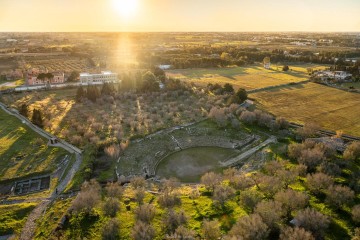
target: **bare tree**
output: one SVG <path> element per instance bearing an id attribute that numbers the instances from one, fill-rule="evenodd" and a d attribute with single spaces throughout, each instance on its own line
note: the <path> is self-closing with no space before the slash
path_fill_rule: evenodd
<path id="1" fill-rule="evenodd" d="M 120 228 L 120 224 L 118 220 L 114 218 L 111 218 L 104 226 L 102 232 L 102 239 L 105 240 L 116 240 L 120 238 L 120 231 L 119 233 Z"/>
<path id="2" fill-rule="evenodd" d="M 105 186 L 106 194 L 109 197 L 121 199 L 123 194 L 123 190 L 120 184 L 116 182 L 114 183 L 107 183 L 106 188 Z"/>
<path id="3" fill-rule="evenodd" d="M 84 211 L 84 212 L 89 213 L 97 204 L 100 200 L 100 191 L 101 187 L 100 186 L 96 181 L 92 179 L 90 182 L 85 181 L 82 186 L 80 192 L 77 196 L 72 206 L 72 209 L 77 213 Z"/>
<path id="4" fill-rule="evenodd" d="M 207 189 L 213 192 L 214 191 L 214 187 L 221 181 L 221 177 L 220 175 L 213 172 L 207 172 L 209 173 L 205 173 L 201 178 L 201 183 L 204 184 Z"/>
<path id="5" fill-rule="evenodd" d="M 216 240 L 220 238 L 221 237 L 220 224 L 218 220 L 208 221 L 210 220 L 204 220 L 202 226 L 202 231 L 201 229 L 203 239 L 212 240 Z"/>
<path id="6" fill-rule="evenodd" d="M 305 123 L 303 127 L 297 129 L 297 134 L 304 139 L 307 138 L 315 136 L 318 131 L 320 130 L 320 126 L 318 124 L 314 123 Z"/>
<path id="7" fill-rule="evenodd" d="M 281 233 L 279 239 L 282 240 L 315 240 L 315 239 L 311 233 L 302 228 L 296 227 L 295 228 L 289 227 L 284 227 L 281 231 Z"/>
<path id="8" fill-rule="evenodd" d="M 259 214 L 266 225 L 272 230 L 278 229 L 282 221 L 283 216 L 285 215 L 285 211 L 282 207 L 282 203 L 271 200 L 267 201 L 262 201 L 257 204 L 255 208 L 254 213 L 255 213 Z"/>
<path id="9" fill-rule="evenodd" d="M 196 235 L 195 231 L 187 228 L 183 226 L 178 226 L 180 227 L 176 228 L 175 232 L 168 237 L 170 239 L 188 240 L 192 240 L 196 239 L 195 236 Z"/>
<path id="10" fill-rule="evenodd" d="M 289 217 L 290 213 L 291 215 L 291 211 L 298 210 L 303 208 L 308 205 L 309 200 L 309 196 L 306 193 L 302 192 L 295 191 L 291 189 L 287 189 L 279 192 L 275 194 L 274 199 L 276 201 L 282 203 L 283 207 Z"/>
<path id="11" fill-rule="evenodd" d="M 252 212 L 256 205 L 262 200 L 263 196 L 259 192 L 255 190 L 249 189 L 250 190 L 245 190 L 240 193 L 240 201 L 241 205 L 247 209 L 248 211 Z"/>
<path id="12" fill-rule="evenodd" d="M 135 188 L 134 195 L 135 199 L 138 204 L 140 205 L 142 204 L 145 197 L 145 189 L 143 188 L 137 188 L 136 190 Z"/>
<path id="13" fill-rule="evenodd" d="M 176 192 L 172 192 L 169 190 L 165 190 L 163 194 L 158 197 L 158 202 L 161 207 L 166 208 L 171 208 L 177 205 L 179 205 L 181 204 L 181 200 Z"/>
<path id="14" fill-rule="evenodd" d="M 309 190 L 314 193 L 317 194 L 321 193 L 321 191 L 325 190 L 331 186 L 332 184 L 333 186 L 334 181 L 332 177 L 327 175 L 323 173 L 315 173 L 313 174 L 308 174 L 306 178 L 306 184 Z"/>
<path id="15" fill-rule="evenodd" d="M 339 208 L 344 205 L 348 205 L 352 203 L 355 197 L 355 193 L 350 188 L 346 186 L 336 185 L 331 185 L 326 191 L 326 202 L 333 206 L 337 208 Z"/>
<path id="16" fill-rule="evenodd" d="M 146 180 L 143 178 L 145 177 L 137 176 L 135 177 L 134 177 L 130 180 L 130 184 L 133 189 L 141 188 L 145 188 L 147 184 Z"/>
<path id="17" fill-rule="evenodd" d="M 360 156 L 360 141 L 355 141 L 357 142 L 352 142 L 351 144 L 347 146 L 346 150 L 344 152 L 344 159 L 349 160 L 355 160 L 359 158 Z"/>
<path id="18" fill-rule="evenodd" d="M 329 217 L 326 216 L 319 212 L 315 210 L 310 208 L 307 208 L 303 210 L 300 210 L 294 219 L 295 225 L 309 231 L 317 238 L 321 238 L 324 234 L 325 231 L 328 227 L 330 222 Z"/>
<path id="19" fill-rule="evenodd" d="M 150 224 L 142 222 L 143 221 L 137 221 L 134 226 L 131 233 L 132 239 L 137 240 L 150 240 L 154 239 L 155 235 L 155 231 L 153 227 Z"/>
<path id="20" fill-rule="evenodd" d="M 149 204 L 144 204 L 140 206 L 135 210 L 135 216 L 138 221 L 141 221 L 145 223 L 150 223 L 153 219 L 155 216 L 155 208 L 153 205 Z"/>
<path id="21" fill-rule="evenodd" d="M 267 225 L 263 222 L 262 218 L 257 214 L 250 214 L 252 215 L 245 216 L 240 218 L 233 226 L 229 232 L 229 235 L 233 237 L 237 237 L 238 239 L 251 240 L 258 240 L 267 239 L 269 232 Z"/>
<path id="22" fill-rule="evenodd" d="M 229 186 L 223 185 L 218 185 L 216 186 L 215 186 L 213 194 L 213 200 L 222 207 L 224 207 L 226 202 L 231 198 L 234 196 L 235 192 L 233 188 Z"/>
<path id="23" fill-rule="evenodd" d="M 174 209 L 169 209 L 163 216 L 162 222 L 164 226 L 164 230 L 168 233 L 170 234 L 174 232 L 176 228 L 177 228 L 181 225 L 183 225 L 187 223 L 187 218 L 184 212 L 182 211 L 181 211 L 178 213 L 173 210 Z"/>
<path id="24" fill-rule="evenodd" d="M 360 223 L 360 204 L 356 205 L 352 208 L 351 214 L 352 212 L 352 218 L 355 222 Z"/>
<path id="25" fill-rule="evenodd" d="M 111 217 L 115 217 L 117 213 L 120 209 L 120 205 L 118 200 L 117 198 L 113 198 L 111 197 L 106 200 L 103 206 L 103 210 L 105 214 L 106 215 Z"/>

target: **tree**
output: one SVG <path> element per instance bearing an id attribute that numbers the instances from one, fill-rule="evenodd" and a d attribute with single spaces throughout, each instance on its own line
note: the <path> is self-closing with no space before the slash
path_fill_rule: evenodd
<path id="1" fill-rule="evenodd" d="M 160 88 L 159 85 L 158 81 L 156 77 L 152 72 L 148 71 L 142 76 L 142 80 L 141 91 L 146 92 L 159 91 Z"/>
<path id="2" fill-rule="evenodd" d="M 282 69 L 282 71 L 288 71 L 289 70 L 289 66 L 288 65 L 284 65 Z"/>
<path id="3" fill-rule="evenodd" d="M 301 209 L 308 205 L 309 200 L 309 196 L 306 193 L 302 192 L 295 191 L 291 189 L 287 189 L 279 192 L 275 194 L 274 199 L 276 201 L 281 203 L 288 216 L 290 216 L 292 211 Z"/>
<path id="4" fill-rule="evenodd" d="M 106 200 L 103 206 L 103 210 L 105 214 L 106 215 L 111 217 L 115 217 L 117 213 L 120 209 L 120 205 L 118 199 L 114 198 L 111 197 Z"/>
<path id="5" fill-rule="evenodd" d="M 320 192 L 327 189 L 332 185 L 333 185 L 334 181 L 332 177 L 320 172 L 321 173 L 308 174 L 306 178 L 306 185 L 310 191 L 316 194 L 322 193 Z"/>
<path id="6" fill-rule="evenodd" d="M 207 172 L 209 173 L 205 173 L 201 178 L 200 182 L 205 185 L 206 188 L 212 192 L 213 192 L 216 185 L 221 181 L 221 177 L 220 175 L 213 172 Z"/>
<path id="7" fill-rule="evenodd" d="M 324 234 L 325 231 L 328 227 L 330 222 L 329 217 L 328 217 L 317 211 L 311 208 L 307 208 L 303 210 L 300 210 L 294 219 L 295 220 L 294 222 L 296 226 L 301 227 L 308 231 L 312 232 L 313 236 L 317 238 L 321 238 Z"/>
<path id="8" fill-rule="evenodd" d="M 137 177 L 133 177 L 130 181 L 130 184 L 133 189 L 141 188 L 145 188 L 147 183 L 146 182 L 145 178 L 140 176 L 135 176 Z"/>
<path id="9" fill-rule="evenodd" d="M 324 152 L 324 151 L 317 148 L 312 148 L 314 149 L 305 149 L 301 151 L 300 156 L 298 159 L 298 162 L 307 166 L 308 171 L 314 171 L 317 166 L 325 159 Z"/>
<path id="10" fill-rule="evenodd" d="M 315 136 L 318 131 L 320 130 L 320 126 L 318 124 L 309 122 L 311 123 L 305 123 L 303 127 L 297 129 L 296 132 L 299 136 L 303 138 L 303 139 Z"/>
<path id="11" fill-rule="evenodd" d="M 90 212 L 97 204 L 100 200 L 100 190 L 101 188 L 99 184 L 96 180 L 92 179 L 90 182 L 86 181 L 82 184 L 81 190 L 80 192 L 75 199 L 72 205 L 72 209 L 73 209 L 75 213 L 85 212 L 86 213 L 90 213 Z"/>
<path id="12" fill-rule="evenodd" d="M 22 104 L 19 111 L 20 114 L 27 118 L 28 116 L 28 105 L 26 104 Z"/>
<path id="13" fill-rule="evenodd" d="M 245 216 L 240 218 L 233 226 L 229 232 L 229 235 L 240 239 L 249 240 L 258 240 L 267 239 L 267 238 L 269 234 L 268 226 L 264 223 L 260 215 L 256 214 L 250 214 L 252 215 Z"/>
<path id="14" fill-rule="evenodd" d="M 195 240 L 195 234 L 196 234 L 194 230 L 189 229 L 183 226 L 178 226 L 180 227 L 176 228 L 175 232 L 169 236 L 169 239 L 189 240 Z"/>
<path id="15" fill-rule="evenodd" d="M 85 96 L 86 94 L 82 86 L 81 86 L 77 88 L 76 97 L 75 97 L 77 102 L 81 102 L 81 101 Z"/>
<path id="16" fill-rule="evenodd" d="M 360 204 L 356 205 L 352 208 L 351 215 L 352 213 L 352 218 L 356 223 L 360 223 Z"/>
<path id="17" fill-rule="evenodd" d="M 223 92 L 227 93 L 232 94 L 234 93 L 234 89 L 232 85 L 229 83 L 225 83 L 223 87 Z"/>
<path id="18" fill-rule="evenodd" d="M 202 228 L 201 230 L 203 239 L 212 240 L 216 240 L 220 238 L 221 237 L 220 224 L 218 220 L 208 221 L 210 220 L 204 220 L 202 224 Z"/>
<path id="19" fill-rule="evenodd" d="M 281 233 L 279 239 L 280 240 L 315 240 L 315 239 L 311 233 L 302 228 L 296 227 L 295 228 L 289 227 L 284 227 L 281 231 Z"/>
<path id="20" fill-rule="evenodd" d="M 152 240 L 155 236 L 155 231 L 153 227 L 149 224 L 145 223 L 141 221 L 137 221 L 134 226 L 131 233 L 132 239 L 137 240 Z"/>
<path id="21" fill-rule="evenodd" d="M 101 95 L 112 95 L 114 91 L 114 89 L 109 83 L 105 82 L 102 87 L 101 91 Z"/>
<path id="22" fill-rule="evenodd" d="M 140 205 L 143 203 L 143 200 L 145 196 L 145 188 L 136 188 L 134 192 L 134 196 L 137 203 Z"/>
<path id="23" fill-rule="evenodd" d="M 282 205 L 281 203 L 276 201 L 271 200 L 269 201 L 262 201 L 257 204 L 255 208 L 254 213 L 255 213 L 259 214 L 264 222 L 271 230 L 275 230 L 278 229 L 282 221 L 283 216 L 285 215 L 285 211 L 283 210 Z"/>
<path id="24" fill-rule="evenodd" d="M 337 208 L 339 208 L 343 205 L 348 205 L 352 203 L 355 197 L 355 193 L 350 188 L 346 186 L 336 185 L 331 185 L 326 191 L 326 202 L 333 206 Z"/>
<path id="25" fill-rule="evenodd" d="M 256 116 L 255 113 L 251 112 L 246 110 L 247 111 L 243 111 L 240 116 L 240 120 L 244 122 L 249 124 L 253 124 L 256 120 Z"/>
<path id="26" fill-rule="evenodd" d="M 179 226 L 187 223 L 187 217 L 186 217 L 184 212 L 182 211 L 181 211 L 178 213 L 173 210 L 174 209 L 169 209 L 164 215 L 162 221 L 163 224 L 166 232 L 171 234 L 172 233 L 176 230 L 175 229 L 179 227 Z"/>
<path id="27" fill-rule="evenodd" d="M 356 141 L 354 142 L 353 142 L 347 146 L 346 150 L 345 150 L 343 155 L 344 159 L 349 160 L 355 160 L 360 158 L 360 141 Z"/>
<path id="28" fill-rule="evenodd" d="M 236 194 L 233 188 L 229 186 L 220 184 L 222 185 L 216 185 L 214 189 L 213 196 L 213 200 L 222 207 L 224 207 L 225 203 Z"/>
<path id="29" fill-rule="evenodd" d="M 252 189 L 248 189 L 241 192 L 240 193 L 240 197 L 239 197 L 241 205 L 247 209 L 248 211 L 252 212 L 254 208 L 262 199 L 262 195 L 257 191 Z"/>
<path id="30" fill-rule="evenodd" d="M 76 81 L 79 79 L 80 75 L 81 74 L 77 71 L 72 71 L 70 75 L 67 80 L 67 81 L 71 82 Z"/>
<path id="31" fill-rule="evenodd" d="M 97 86 L 91 86 L 93 85 L 89 86 L 88 85 L 86 95 L 88 99 L 92 101 L 92 102 L 96 102 L 96 101 L 100 96 L 101 95 L 99 90 Z"/>
<path id="32" fill-rule="evenodd" d="M 38 127 L 43 128 L 44 126 L 42 115 L 42 114 L 41 110 L 35 109 L 33 109 L 33 113 L 32 118 L 31 120 L 33 124 L 37 125 Z"/>
<path id="33" fill-rule="evenodd" d="M 118 220 L 114 218 L 111 218 L 104 226 L 102 232 L 102 239 L 105 240 L 116 240 L 120 238 L 120 234 L 119 229 L 120 229 L 120 225 Z"/>
<path id="34" fill-rule="evenodd" d="M 247 99 L 247 93 L 245 89 L 241 88 L 240 87 L 236 93 L 236 96 L 239 101 L 236 103 L 240 103 L 239 104 L 243 102 Z"/>
<path id="35" fill-rule="evenodd" d="M 177 205 L 179 205 L 181 204 L 181 200 L 176 193 L 171 191 L 172 190 L 166 189 L 163 194 L 158 197 L 158 202 L 161 207 L 166 208 L 171 208 Z"/>
<path id="36" fill-rule="evenodd" d="M 107 196 L 112 198 L 116 198 L 120 200 L 121 199 L 123 194 L 123 190 L 120 184 L 116 182 L 112 183 L 107 183 L 106 187 L 105 188 L 106 194 Z"/>
<path id="37" fill-rule="evenodd" d="M 136 220 L 141 221 L 145 223 L 150 223 L 153 219 L 155 216 L 155 207 L 151 204 L 144 204 L 140 206 L 135 210 L 135 212 Z"/>
<path id="38" fill-rule="evenodd" d="M 360 228 L 355 228 L 354 233 L 351 239 L 352 240 L 360 240 Z"/>

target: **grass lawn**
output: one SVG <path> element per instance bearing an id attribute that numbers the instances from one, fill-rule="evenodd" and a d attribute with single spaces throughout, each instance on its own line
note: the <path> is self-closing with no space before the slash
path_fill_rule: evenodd
<path id="1" fill-rule="evenodd" d="M 22 228 L 26 221 L 27 216 L 29 215 L 32 210 L 36 207 L 36 203 L 22 203 L 20 204 L 4 205 L 0 205 L 0 236 L 2 235 L 6 235 L 16 233 L 20 233 Z"/>
<path id="2" fill-rule="evenodd" d="M 251 94 L 250 97 L 255 99 L 261 107 L 277 116 L 285 117 L 287 119 L 294 122 L 301 123 L 312 121 L 316 122 L 321 125 L 322 128 L 332 130 L 342 130 L 347 134 L 360 136 L 360 124 L 359 120 L 360 104 L 360 95 L 355 93 L 351 93 L 333 88 L 313 83 L 309 83 L 301 85 L 274 89 L 266 91 Z"/>
<path id="3" fill-rule="evenodd" d="M 341 84 L 341 86 L 349 88 L 350 87 L 354 87 L 356 89 L 360 89 L 360 82 L 353 82 L 349 83 L 345 83 Z"/>
<path id="4" fill-rule="evenodd" d="M 66 154 L 65 150 L 59 148 L 49 147 L 47 145 L 47 141 L 25 125 L 21 123 L 21 121 L 14 117 L 9 115 L 2 110 L 0 110 L 0 143 L 1 141 L 0 150 L 0 180 L 8 179 L 16 177 L 20 177 L 37 172 L 43 172 L 49 170 L 54 170 L 56 162 L 61 160 L 62 156 Z"/>
<path id="5" fill-rule="evenodd" d="M 261 65 L 257 65 L 246 67 L 213 68 L 211 69 L 184 69 L 167 71 L 168 76 L 176 78 L 203 86 L 205 86 L 210 83 L 214 84 L 217 83 L 221 85 L 228 83 L 232 84 L 236 88 L 244 88 L 248 90 L 289 83 L 303 81 L 308 79 L 307 68 L 311 67 L 314 69 L 325 67 L 322 66 L 307 64 L 290 66 L 289 66 L 291 70 L 287 72 L 282 72 L 282 65 L 274 66 L 270 69 L 264 69 Z"/>

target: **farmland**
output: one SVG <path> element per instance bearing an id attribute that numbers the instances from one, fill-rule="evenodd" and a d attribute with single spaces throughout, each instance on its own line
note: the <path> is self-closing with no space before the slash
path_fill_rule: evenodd
<path id="1" fill-rule="evenodd" d="M 255 65 L 247 67 L 232 67 L 224 68 L 202 69 L 184 69 L 167 71 L 167 75 L 171 77 L 183 80 L 183 81 L 192 82 L 201 86 L 205 86 L 210 83 L 223 85 L 226 83 L 230 83 L 236 88 L 244 88 L 247 90 L 251 90 L 266 87 L 303 81 L 308 79 L 307 68 L 310 67 L 314 69 L 321 69 L 326 67 L 324 66 L 315 65 L 309 64 L 305 64 L 301 65 L 289 66 L 291 71 L 285 72 L 282 71 L 282 65 L 274 66 L 270 69 L 265 69 L 260 65 Z"/>
<path id="2" fill-rule="evenodd" d="M 16 118 L 7 114 L 2 110 L 0 110 L 0 143 L 1 141 L 0 150 L 0 180 L 8 179 L 16 177 L 20 177 L 35 173 L 40 173 L 49 170 L 53 170 L 57 161 L 61 160 L 61 157 L 66 153 L 61 149 L 47 146 L 47 141 L 38 135 L 23 124 Z"/>
<path id="3" fill-rule="evenodd" d="M 266 110 L 277 116 L 285 117 L 287 119 L 299 123 L 314 121 L 321 125 L 322 128 L 332 130 L 342 130 L 346 133 L 352 135 L 360 135 L 360 125 L 359 121 L 360 103 L 360 98 L 358 94 L 347 92 L 333 88 L 313 83 L 308 83 L 306 84 L 281 88 L 251 94 L 250 97 L 256 99 L 260 106 Z"/>

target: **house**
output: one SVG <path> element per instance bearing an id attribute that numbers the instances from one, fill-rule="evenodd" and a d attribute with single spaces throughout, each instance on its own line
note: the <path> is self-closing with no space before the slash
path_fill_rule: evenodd
<path id="1" fill-rule="evenodd" d="M 28 72 L 26 77 L 26 81 L 27 85 L 35 85 L 54 84 L 59 84 L 64 83 L 65 79 L 64 73 L 61 72 L 47 73 L 36 70 L 31 70 L 30 73 Z"/>
<path id="2" fill-rule="evenodd" d="M 80 73 L 80 81 L 82 85 L 101 84 L 106 83 L 104 82 L 110 83 L 114 83 L 119 82 L 118 75 L 117 73 L 113 73 L 110 71 L 103 71 L 100 73 L 95 74 L 85 73 Z"/>
<path id="3" fill-rule="evenodd" d="M 266 69 L 270 69 L 271 66 L 270 57 L 265 57 L 263 60 L 264 68 Z"/>

